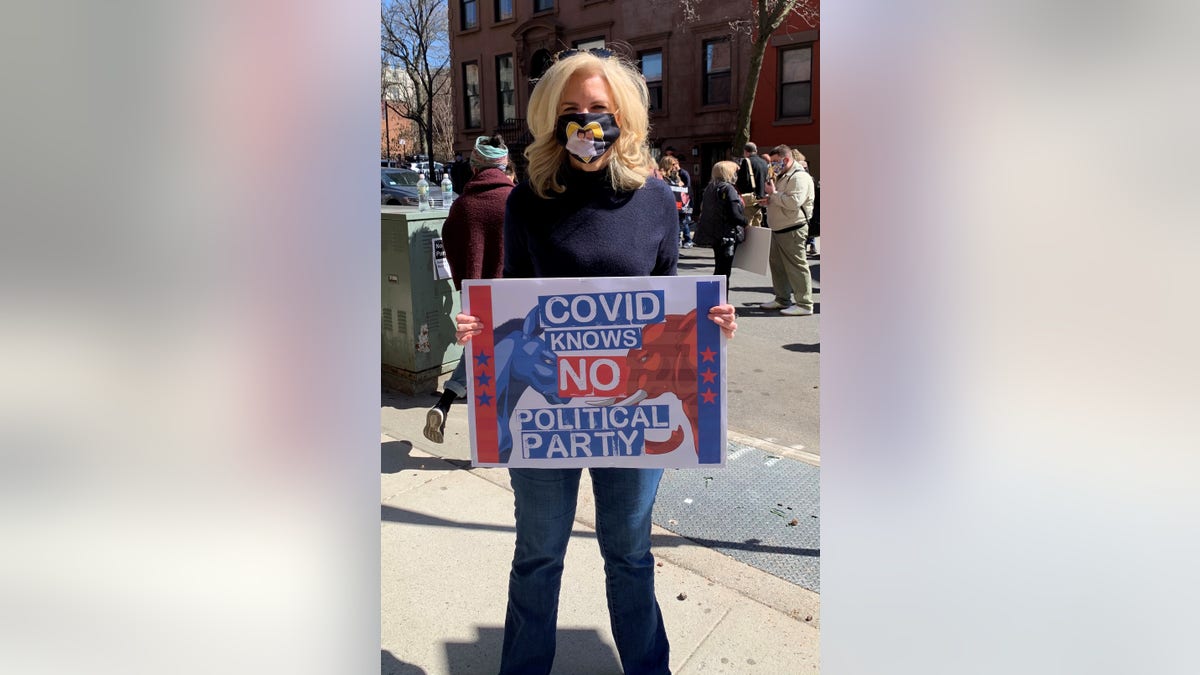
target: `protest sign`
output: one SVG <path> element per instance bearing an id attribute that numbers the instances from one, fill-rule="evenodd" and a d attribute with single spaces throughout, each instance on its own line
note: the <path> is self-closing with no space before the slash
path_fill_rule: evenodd
<path id="1" fill-rule="evenodd" d="M 443 239 L 439 237 L 432 239 L 433 262 L 434 278 L 436 280 L 451 279 L 452 275 L 445 250 Z"/>
<path id="2" fill-rule="evenodd" d="M 772 234 L 768 227 L 746 227 L 746 239 L 736 249 L 732 266 L 765 276 L 769 275 L 769 252 Z"/>
<path id="3" fill-rule="evenodd" d="M 678 468 L 724 465 L 726 441 L 726 342 L 718 326 L 707 317 L 710 308 L 725 301 L 725 278 L 709 276 L 668 277 L 466 280 L 463 285 L 464 313 L 479 317 L 486 328 L 468 342 L 468 395 L 473 465 L 531 468 L 595 467 Z"/>

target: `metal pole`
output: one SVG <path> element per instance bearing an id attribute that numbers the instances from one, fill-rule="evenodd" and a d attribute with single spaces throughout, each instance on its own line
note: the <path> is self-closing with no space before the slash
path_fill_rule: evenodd
<path id="1" fill-rule="evenodd" d="M 387 158 L 390 167 L 391 160 L 390 139 L 390 129 L 388 108 L 386 102 L 386 89 L 385 91 L 385 96 L 381 98 L 381 102 L 383 105 L 383 113 L 385 117 L 385 138 Z"/>

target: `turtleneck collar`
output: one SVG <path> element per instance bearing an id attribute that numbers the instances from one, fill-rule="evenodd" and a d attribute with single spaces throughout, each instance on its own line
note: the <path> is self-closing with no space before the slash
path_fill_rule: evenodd
<path id="1" fill-rule="evenodd" d="M 560 181 L 564 186 L 579 185 L 586 185 L 609 184 L 610 180 L 609 171 L 607 167 L 596 171 L 585 171 L 568 165 L 563 167 L 559 174 Z"/>

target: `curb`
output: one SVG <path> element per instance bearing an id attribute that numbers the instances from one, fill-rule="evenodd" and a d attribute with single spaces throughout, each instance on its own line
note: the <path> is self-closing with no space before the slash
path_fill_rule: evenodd
<path id="1" fill-rule="evenodd" d="M 798 460 L 820 468 L 820 455 L 803 450 L 782 445 L 750 436 L 731 430 L 727 430 L 727 440 L 734 443 L 759 449 L 769 453 Z"/>

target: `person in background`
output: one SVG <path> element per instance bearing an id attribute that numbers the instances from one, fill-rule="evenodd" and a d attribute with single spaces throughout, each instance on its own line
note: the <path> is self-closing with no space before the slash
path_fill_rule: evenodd
<path id="1" fill-rule="evenodd" d="M 711 178 L 703 193 L 700 219 L 695 239 L 702 245 L 714 248 L 715 267 L 713 274 L 726 276 L 728 289 L 733 260 L 737 246 L 745 236 L 744 229 L 747 225 L 742 198 L 733 182 L 738 171 L 738 165 L 731 161 L 722 161 L 713 166 Z"/>
<path id="2" fill-rule="evenodd" d="M 508 278 L 675 276 L 678 258 L 678 221 L 672 193 L 662 181 L 647 179 L 653 164 L 647 148 L 649 93 L 639 69 L 619 57 L 576 51 L 557 60 L 538 81 L 530 99 L 527 118 L 533 141 L 525 153 L 529 161 L 526 178 L 514 188 L 508 201 L 504 232 L 504 276 Z M 564 558 L 574 521 L 581 469 L 509 469 L 516 513 L 516 546 L 512 564 L 499 675 L 545 675 L 551 671 L 555 654 L 557 613 Z M 656 569 L 650 547 L 651 513 L 663 469 L 593 468 L 589 470 L 595 498 L 596 534 L 604 564 L 609 613 L 617 650 L 625 675 L 668 675 L 669 645 L 654 588 Z M 572 123 L 584 126 L 594 122 L 603 130 L 591 162 L 569 153 L 565 129 Z M 707 315 L 731 339 L 737 327 L 734 307 L 724 304 L 713 307 Z M 465 343 L 485 328 L 477 316 L 457 315 L 458 342 Z"/>
<path id="3" fill-rule="evenodd" d="M 777 176 L 766 184 L 766 196 L 759 202 L 767 207 L 767 217 L 772 234 L 769 255 L 769 265 L 775 298 L 758 306 L 763 309 L 779 309 L 781 314 L 792 316 L 805 316 L 813 314 L 811 274 L 807 263 L 805 246 L 814 197 L 813 179 L 795 161 L 790 146 L 778 145 L 769 152 Z"/>
<path id="4" fill-rule="evenodd" d="M 470 164 L 465 160 L 461 151 L 455 153 L 455 160 L 448 169 L 454 191 L 458 195 L 462 194 L 466 184 L 469 181 L 473 174 Z"/>
<path id="5" fill-rule="evenodd" d="M 812 216 L 809 221 L 809 226 L 805 244 L 806 256 L 811 257 L 819 257 L 819 192 L 820 188 L 819 183 L 813 177 L 814 187 L 814 195 Z M 808 174 L 809 170 L 805 155 L 793 147 L 792 152 L 793 160 Z"/>
<path id="6" fill-rule="evenodd" d="M 812 216 L 810 223 L 806 253 L 810 258 L 820 258 L 820 213 L 819 209 L 820 181 L 815 181 L 814 199 Z"/>
<path id="7" fill-rule="evenodd" d="M 762 224 L 762 215 L 763 209 L 758 206 L 758 200 L 765 195 L 765 188 L 768 178 L 768 163 L 759 156 L 756 144 L 748 141 L 743 147 L 743 156 L 739 163 L 736 184 L 737 189 L 747 207 L 747 221 L 750 226 L 758 226 Z"/>
<path id="8" fill-rule="evenodd" d="M 505 205 L 514 184 L 506 172 L 510 164 L 507 149 L 501 136 L 478 136 L 469 163 L 473 175 L 465 184 L 461 196 L 452 204 L 442 229 L 442 237 L 455 289 L 461 291 L 463 279 L 497 279 L 502 275 L 503 227 Z M 423 435 L 432 442 L 443 443 L 445 422 L 453 400 L 467 396 L 465 353 L 444 386 L 443 393 L 436 404 L 427 411 Z"/>
<path id="9" fill-rule="evenodd" d="M 791 152 L 794 160 L 800 165 L 801 169 L 808 173 L 809 170 L 808 163 L 804 154 L 797 149 L 793 148 Z"/>
<path id="10" fill-rule="evenodd" d="M 666 182 L 673 192 L 678 214 L 680 231 L 682 239 L 681 248 L 690 248 L 694 246 L 693 241 L 690 216 L 691 208 L 688 188 L 684 183 L 681 176 L 681 168 L 677 159 L 673 156 L 665 155 L 659 163 L 659 176 Z"/>
<path id="11" fill-rule="evenodd" d="M 667 146 L 664 150 L 664 156 L 674 157 L 679 164 L 680 170 L 680 175 L 685 185 L 690 191 L 692 186 L 692 182 L 690 174 L 684 167 L 684 160 L 680 159 L 676 149 L 672 146 Z"/>
<path id="12" fill-rule="evenodd" d="M 687 190 L 688 198 L 688 205 L 695 203 L 696 195 L 693 191 L 693 183 L 691 175 L 685 167 L 685 158 L 681 158 L 676 149 L 672 146 L 667 146 L 664 150 L 664 155 L 675 158 L 679 164 L 680 170 L 680 176 L 684 186 Z M 691 220 L 692 215 L 689 205 L 688 212 L 688 218 Z"/>

